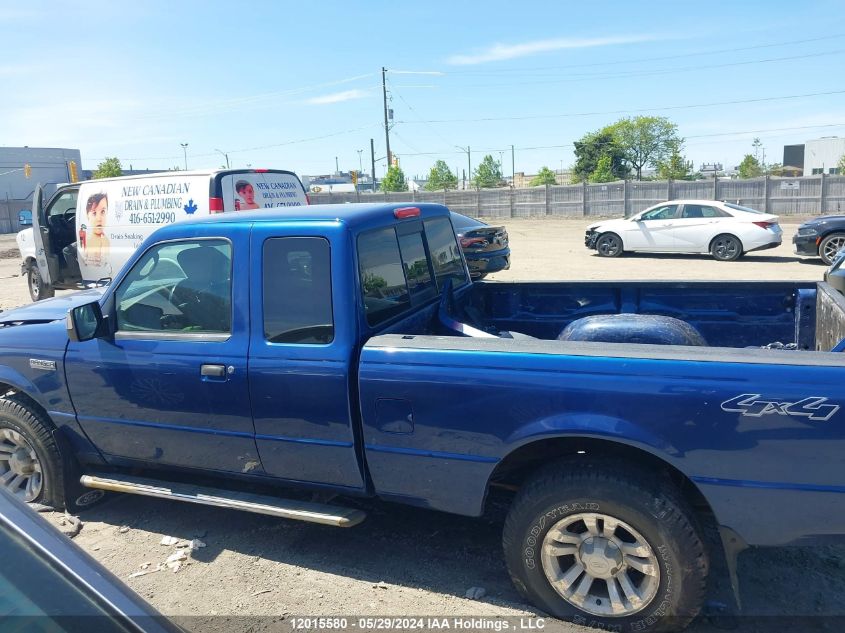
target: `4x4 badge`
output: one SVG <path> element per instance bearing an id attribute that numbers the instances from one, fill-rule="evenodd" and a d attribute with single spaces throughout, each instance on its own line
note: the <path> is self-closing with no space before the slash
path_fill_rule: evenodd
<path id="1" fill-rule="evenodd" d="M 827 421 L 839 410 L 840 405 L 824 404 L 829 400 L 824 397 L 811 396 L 795 402 L 785 402 L 761 399 L 761 394 L 743 394 L 721 403 L 721 410 L 728 412 L 737 412 L 750 417 L 760 417 L 764 415 L 773 414 L 788 416 L 807 416 L 810 420 Z"/>

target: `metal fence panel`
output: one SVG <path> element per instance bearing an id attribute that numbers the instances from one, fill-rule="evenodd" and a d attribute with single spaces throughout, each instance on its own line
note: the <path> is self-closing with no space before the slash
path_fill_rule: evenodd
<path id="1" fill-rule="evenodd" d="M 624 213 L 625 186 L 624 182 L 615 183 L 597 184 L 588 186 L 587 191 L 585 207 L 585 215 L 590 216 L 598 216 L 621 215 Z"/>
<path id="2" fill-rule="evenodd" d="M 527 189 L 516 189 L 512 190 L 513 200 L 513 217 L 544 217 L 546 214 L 546 200 L 547 196 L 546 187 L 534 187 Z"/>
<path id="3" fill-rule="evenodd" d="M 478 192 L 479 196 L 479 208 L 483 217 L 502 218 L 511 217 L 511 200 L 510 189 L 482 189 Z"/>
<path id="4" fill-rule="evenodd" d="M 450 210 L 472 217 L 478 217 L 479 213 L 478 208 L 478 201 L 477 192 L 472 190 L 464 190 L 460 191 L 449 191 L 446 195 L 446 204 Z"/>
<path id="5" fill-rule="evenodd" d="M 682 199 L 693 200 L 695 199 L 708 200 L 713 200 L 714 188 L 713 181 L 674 181 L 672 184 L 673 193 L 672 191 L 673 199 Z"/>
<path id="6" fill-rule="evenodd" d="M 564 185 L 562 186 L 551 186 L 548 188 L 549 200 L 549 215 L 561 217 L 579 217 L 583 216 L 584 201 L 584 185 Z"/>
<path id="7" fill-rule="evenodd" d="M 816 212 L 829 213 L 841 213 L 845 212 L 845 176 L 825 176 L 825 195 L 823 209 L 820 209 Z"/>
<path id="8" fill-rule="evenodd" d="M 809 215 L 819 213 L 821 204 L 822 176 L 803 178 L 770 178 L 768 182 L 768 212 L 778 215 Z M 761 210 L 766 210 L 764 206 Z"/>
<path id="9" fill-rule="evenodd" d="M 755 179 L 753 180 L 720 180 L 718 184 L 717 196 L 719 200 L 725 201 L 761 210 L 765 207 L 766 187 L 766 183 L 765 179 Z"/>

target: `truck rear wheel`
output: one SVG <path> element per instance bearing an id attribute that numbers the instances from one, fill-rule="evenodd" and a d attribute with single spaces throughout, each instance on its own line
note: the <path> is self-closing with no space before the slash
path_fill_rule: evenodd
<path id="1" fill-rule="evenodd" d="M 40 504 L 56 509 L 78 510 L 93 504 L 103 496 L 102 491 L 87 491 L 78 482 L 78 470 L 74 461 L 63 453 L 53 434 L 53 427 L 26 400 L 15 395 L 7 395 L 0 398 L 0 485 L 24 502 Z"/>
<path id="2" fill-rule="evenodd" d="M 28 263 L 26 275 L 28 287 L 31 299 L 34 302 L 39 300 L 53 297 L 55 293 L 54 289 L 48 284 L 42 278 L 35 262 Z"/>
<path id="3" fill-rule="evenodd" d="M 708 558 L 688 508 L 668 485 L 643 471 L 606 466 L 597 462 L 578 460 L 561 462 L 540 472 L 519 491 L 505 523 L 503 542 L 507 565 L 515 586 L 528 600 L 555 616 L 582 625 L 621 631 L 665 631 L 682 629 L 698 614 L 705 596 Z"/>

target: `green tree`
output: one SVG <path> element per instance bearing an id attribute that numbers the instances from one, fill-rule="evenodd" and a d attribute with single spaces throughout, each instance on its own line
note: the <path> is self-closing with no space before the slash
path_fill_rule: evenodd
<path id="1" fill-rule="evenodd" d="M 487 154 L 474 172 L 474 184 L 479 188 L 491 188 L 499 186 L 503 179 L 501 169 L 501 165 L 493 159 L 492 155 Z"/>
<path id="2" fill-rule="evenodd" d="M 625 118 L 620 120 L 607 128 L 611 132 L 622 151 L 626 161 L 635 173 L 637 180 L 642 180 L 642 171 L 644 167 L 650 166 L 655 167 L 659 162 L 666 161 L 674 149 L 679 149 L 684 141 L 677 135 L 677 125 L 664 117 L 639 116 L 631 118 Z"/>
<path id="3" fill-rule="evenodd" d="M 381 190 L 387 192 L 401 192 L 408 191 L 408 187 L 404 173 L 398 165 L 394 165 L 389 167 L 387 172 L 380 186 Z"/>
<path id="4" fill-rule="evenodd" d="M 613 173 L 611 156 L 605 155 L 599 158 L 596 168 L 589 176 L 589 182 L 594 183 L 598 183 L 611 182 L 617 180 L 616 176 Z"/>
<path id="5" fill-rule="evenodd" d="M 756 157 L 751 154 L 746 154 L 738 167 L 739 177 L 745 179 L 758 177 L 763 175 L 763 169 Z"/>
<path id="6" fill-rule="evenodd" d="M 444 160 L 438 160 L 429 172 L 428 180 L 424 188 L 429 191 L 437 191 L 457 188 L 457 177 L 450 169 Z"/>
<path id="7" fill-rule="evenodd" d="M 845 175 L 845 155 L 844 155 L 839 159 L 838 166 L 839 172 L 841 175 Z"/>
<path id="8" fill-rule="evenodd" d="M 117 177 L 122 176 L 122 167 L 118 157 L 112 157 L 110 158 L 106 158 L 98 164 L 96 169 L 91 177 L 95 179 Z"/>
<path id="9" fill-rule="evenodd" d="M 556 184 L 556 174 L 551 169 L 546 166 L 543 166 L 535 177 L 529 182 L 529 186 L 533 187 L 537 186 L 552 185 Z"/>
<path id="10" fill-rule="evenodd" d="M 663 180 L 686 180 L 691 178 L 693 166 L 692 161 L 686 161 L 680 153 L 680 147 L 677 145 L 672 148 L 671 152 L 665 159 L 657 163 L 657 171 L 658 179 Z"/>
<path id="11" fill-rule="evenodd" d="M 629 170 L 625 163 L 625 157 L 612 132 L 609 128 L 604 128 L 598 131 L 587 134 L 573 144 L 576 160 L 573 170 L 573 182 L 588 181 L 592 173 L 596 171 L 600 159 L 604 156 L 609 156 L 611 169 L 615 179 L 626 179 Z"/>

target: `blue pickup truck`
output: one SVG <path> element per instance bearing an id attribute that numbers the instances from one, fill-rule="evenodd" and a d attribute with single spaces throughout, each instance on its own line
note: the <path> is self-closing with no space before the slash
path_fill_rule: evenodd
<path id="1" fill-rule="evenodd" d="M 845 533 L 845 359 L 839 351 L 845 338 L 845 301 L 824 282 L 471 282 L 445 206 L 332 205 L 220 215 L 163 227 L 147 239 L 107 288 L 66 295 L 0 314 L 0 483 L 28 502 L 79 509 L 109 490 L 208 504 L 339 526 L 353 526 L 366 516 L 354 497 L 369 497 L 463 515 L 482 515 L 492 490 L 511 499 L 503 529 L 504 556 L 514 584 L 529 601 L 556 617 L 621 631 L 678 630 L 697 615 L 706 596 L 708 571 L 721 565 L 735 579 L 736 554 L 746 547 L 822 542 Z"/>

